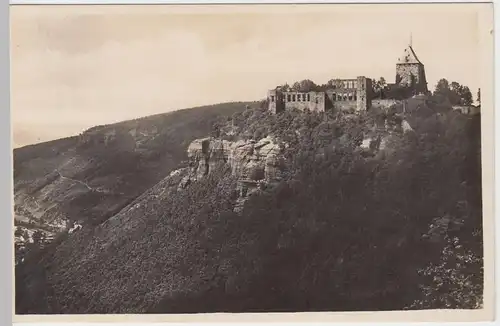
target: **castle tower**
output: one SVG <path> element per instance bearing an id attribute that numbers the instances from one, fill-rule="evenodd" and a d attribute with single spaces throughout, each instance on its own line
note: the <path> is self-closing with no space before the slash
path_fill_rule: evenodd
<path id="1" fill-rule="evenodd" d="M 268 109 L 273 113 L 279 113 L 283 111 L 284 111 L 285 107 L 284 98 L 283 94 L 280 88 L 278 86 L 277 88 L 269 91 L 268 94 L 267 101 L 268 99 Z"/>
<path id="2" fill-rule="evenodd" d="M 410 42 L 405 49 L 403 54 L 398 60 L 396 67 L 396 84 L 399 85 L 413 88 L 413 89 L 416 94 L 421 93 L 427 93 L 428 90 L 427 85 L 424 66 L 418 59 L 412 46 L 411 35 L 410 38 Z"/>
<path id="3" fill-rule="evenodd" d="M 372 80 L 363 76 L 358 76 L 356 86 L 356 107 L 358 111 L 364 111 L 368 110 L 371 106 L 372 96 Z"/>

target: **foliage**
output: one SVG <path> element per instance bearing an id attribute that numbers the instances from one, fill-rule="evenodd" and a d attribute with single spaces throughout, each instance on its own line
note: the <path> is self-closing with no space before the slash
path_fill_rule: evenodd
<path id="1" fill-rule="evenodd" d="M 213 123 L 221 116 L 230 116 L 236 112 L 244 111 L 246 105 L 257 106 L 257 102 L 226 103 L 181 110 L 108 125 L 91 128 L 79 136 L 25 147 L 14 150 L 14 190 L 16 194 L 29 193 L 34 200 L 47 207 L 57 204 L 45 213 L 48 221 L 58 216 L 64 216 L 72 220 L 81 220 L 83 224 L 97 225 L 118 212 L 133 200 L 162 179 L 187 159 L 186 148 L 194 139 L 204 137 L 210 132 Z M 71 183 L 67 178 L 68 190 L 60 192 L 57 188 L 47 194 L 42 193 L 62 178 L 56 171 L 60 171 L 65 177 L 85 183 L 96 189 L 103 188 L 107 192 L 90 191 L 76 182 Z M 83 190 L 75 191 L 79 186 Z"/>
<path id="2" fill-rule="evenodd" d="M 413 132 L 387 137 L 388 149 L 378 155 L 366 157 L 358 146 L 363 138 L 371 133 L 384 113 L 342 114 L 288 110 L 276 116 L 261 108 L 255 108 L 236 113 L 230 118 L 221 118 L 217 125 L 218 135 L 235 139 L 274 137 L 281 143 L 286 164 L 286 173 L 279 183 L 248 199 L 240 213 L 234 213 L 237 181 L 226 165 L 219 166 L 205 178 L 176 193 L 164 194 L 164 184 L 160 183 L 106 222 L 70 236 L 51 251 L 23 263 L 16 271 L 17 311 L 25 313 L 161 313 L 210 312 L 396 310 L 414 306 L 437 308 L 444 306 L 452 308 L 468 307 L 482 292 L 481 236 L 481 221 L 480 120 L 451 113 L 417 115 L 419 111 L 404 117 L 418 125 Z M 449 266 L 441 262 L 463 249 L 465 257 L 474 257 L 471 264 L 448 272 Z M 449 287 L 434 283 L 434 275 L 449 281 L 464 280 Z M 461 247 L 450 247 L 449 239 L 456 239 Z"/>
<path id="3" fill-rule="evenodd" d="M 15 233 L 15 237 L 22 237 L 24 235 L 24 231 L 19 227 L 16 227 L 15 231 L 14 235 Z"/>
<path id="4" fill-rule="evenodd" d="M 387 87 L 386 88 L 383 92 L 385 98 L 398 100 L 402 100 L 407 98 L 413 95 L 413 89 L 410 87 L 403 86 L 398 84 L 394 85 L 391 85 Z"/>
<path id="5" fill-rule="evenodd" d="M 307 92 L 314 91 L 317 87 L 317 85 L 312 81 L 308 79 L 306 79 L 299 82 L 295 82 L 292 87 L 291 89 L 292 91 L 301 92 Z"/>
<path id="6" fill-rule="evenodd" d="M 449 101 L 453 105 L 471 105 L 473 101 L 472 94 L 469 88 L 458 83 L 454 82 L 449 83 L 446 79 L 442 78 L 444 79 L 440 79 L 436 85 L 433 95 L 441 96 Z"/>
<path id="7" fill-rule="evenodd" d="M 423 299 L 418 299 L 411 305 L 410 309 L 433 309 L 440 308 L 447 309 L 459 307 L 463 309 L 475 309 L 482 308 L 483 304 L 483 261 L 480 256 L 464 247 L 460 242 L 458 237 L 451 238 L 445 235 L 446 245 L 443 249 L 440 261 L 436 264 L 431 264 L 419 270 L 419 274 L 429 280 L 421 285 Z"/>
<path id="8" fill-rule="evenodd" d="M 387 97 L 387 94 L 386 94 L 389 90 L 389 86 L 388 86 L 384 77 L 380 77 L 379 80 L 373 79 L 372 80 L 372 92 L 375 99 L 380 98 L 378 99 L 383 99 Z"/>
<path id="9" fill-rule="evenodd" d="M 45 237 L 44 233 L 38 230 L 37 230 L 33 233 L 32 237 L 34 244 L 39 245 L 44 241 Z"/>

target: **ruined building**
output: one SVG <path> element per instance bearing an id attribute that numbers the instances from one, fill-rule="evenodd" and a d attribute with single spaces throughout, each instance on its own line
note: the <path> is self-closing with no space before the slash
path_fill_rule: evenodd
<path id="1" fill-rule="evenodd" d="M 275 113 L 294 108 L 301 110 L 307 109 L 312 111 L 347 110 L 367 110 L 371 107 L 373 96 L 372 80 L 363 76 L 360 76 L 355 79 L 339 79 L 327 87 L 327 90 L 303 92 L 291 91 L 286 91 L 279 87 L 268 91 L 267 99 L 268 101 L 268 109 Z M 427 84 L 425 74 L 424 66 L 418 59 L 411 45 L 411 40 L 404 52 L 403 56 L 398 59 L 396 66 L 396 83 L 389 86 L 400 86 L 412 88 L 414 94 L 427 93 Z"/>
<path id="2" fill-rule="evenodd" d="M 371 103 L 371 98 L 372 84 L 371 79 L 361 76 L 356 79 L 347 79 L 337 80 L 335 84 L 331 85 L 331 88 L 325 91 L 295 92 L 297 91 L 283 91 L 279 88 L 268 91 L 268 96 L 269 108 L 272 112 L 277 113 L 287 109 L 296 108 L 301 110 L 308 109 L 312 111 L 325 111 L 333 109 L 348 110 L 348 109 L 363 110 L 368 110 Z"/>

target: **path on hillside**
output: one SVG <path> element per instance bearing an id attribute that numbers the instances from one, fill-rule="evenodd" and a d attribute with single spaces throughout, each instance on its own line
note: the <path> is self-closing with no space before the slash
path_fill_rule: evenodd
<path id="1" fill-rule="evenodd" d="M 96 188 L 89 186 L 86 182 L 68 177 L 65 176 L 60 173 L 59 170 L 55 169 L 56 172 L 62 180 L 63 179 L 68 180 L 72 182 L 80 184 L 86 187 L 89 191 L 93 191 L 105 194 L 118 195 L 124 195 L 126 194 L 122 192 L 120 193 L 116 193 L 110 190 L 104 189 L 101 187 Z"/>
<path id="2" fill-rule="evenodd" d="M 73 182 L 78 183 L 86 187 L 88 190 L 103 193 L 110 193 L 110 191 L 100 188 L 94 188 L 90 186 L 85 182 L 62 175 L 57 169 L 56 172 L 60 177 L 62 179 L 68 180 Z"/>

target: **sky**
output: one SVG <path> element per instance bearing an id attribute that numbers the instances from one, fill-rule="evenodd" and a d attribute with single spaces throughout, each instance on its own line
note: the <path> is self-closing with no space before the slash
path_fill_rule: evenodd
<path id="1" fill-rule="evenodd" d="M 419 59 L 425 66 L 429 89 L 433 89 L 438 79 L 443 78 L 469 86 L 474 96 L 481 85 L 481 34 L 486 32 L 480 27 L 486 4 L 338 5 L 175 6 L 171 5 L 128 6 L 48 6 L 11 5 L 11 118 L 14 147 L 75 135 L 90 127 L 184 108 L 231 101 L 259 100 L 265 97 L 267 90 L 278 85 L 308 78 L 319 84 L 333 78 L 384 77 L 389 83 L 394 82 L 396 61 L 410 41 Z"/>

